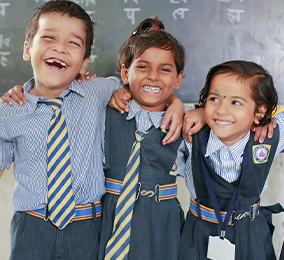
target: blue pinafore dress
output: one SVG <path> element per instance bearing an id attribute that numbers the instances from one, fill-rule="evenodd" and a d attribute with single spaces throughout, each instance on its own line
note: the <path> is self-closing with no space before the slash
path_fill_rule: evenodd
<path id="1" fill-rule="evenodd" d="M 240 177 L 235 181 L 230 183 L 216 174 L 212 166 L 209 158 L 205 156 L 206 148 L 210 130 L 206 125 L 200 132 L 193 136 L 192 163 L 192 170 L 195 189 L 197 197 L 196 203 L 213 209 L 209 196 L 202 167 L 201 157 L 205 159 L 205 164 L 211 178 L 219 206 L 221 211 L 227 211 L 229 203 L 238 185 L 240 185 L 239 190 L 235 204 L 235 215 L 250 211 L 251 205 L 258 203 L 274 157 L 279 138 L 279 128 L 275 129 L 274 134 L 272 139 L 266 138 L 263 144 L 254 141 L 254 133 L 251 133 L 247 144 L 248 148 L 247 156 L 248 164 L 244 178 L 240 184 Z M 268 224 L 263 214 L 261 212 L 253 219 L 249 216 L 236 220 L 234 225 L 228 225 L 226 229 L 225 236 L 231 243 L 235 244 L 235 260 L 261 260 L 276 259 L 272 243 L 272 239 Z M 188 259 L 193 260 L 202 260 L 207 259 L 208 240 L 209 236 L 220 236 L 221 230 L 219 224 L 214 223 L 201 219 L 201 215 L 195 216 L 189 210 L 180 240 L 178 260 Z M 269 148 L 269 154 L 267 160 L 261 163 L 257 163 L 255 152 L 257 147 L 264 146 Z"/>
<path id="2" fill-rule="evenodd" d="M 139 196 L 135 203 L 131 225 L 129 260 L 173 260 L 177 259 L 178 247 L 181 231 L 184 221 L 184 214 L 177 199 L 174 198 L 157 202 L 155 197 Z M 155 191 L 156 184 L 161 185 L 171 184 L 176 182 L 176 177 L 169 174 L 175 162 L 178 148 L 182 139 L 180 138 L 175 142 L 165 146 L 161 142 L 166 134 L 159 129 L 152 127 L 141 142 L 140 155 L 139 183 L 141 183 L 140 190 Z M 127 113 L 122 115 L 114 109 L 107 107 L 106 114 L 105 145 L 105 177 L 108 178 L 123 181 L 127 162 L 130 155 L 131 147 L 135 140 L 135 133 L 136 127 L 135 118 L 126 121 Z M 102 224 L 99 251 L 99 260 L 104 259 L 105 248 L 112 233 L 116 204 L 119 196 L 107 192 L 102 199 Z"/>

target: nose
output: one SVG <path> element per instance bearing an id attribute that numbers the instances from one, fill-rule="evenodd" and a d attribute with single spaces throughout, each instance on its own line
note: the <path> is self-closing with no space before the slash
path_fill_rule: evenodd
<path id="1" fill-rule="evenodd" d="M 159 72 L 158 71 L 154 69 L 150 69 L 149 72 L 148 77 L 150 80 L 155 81 L 159 79 Z"/>
<path id="2" fill-rule="evenodd" d="M 60 42 L 57 42 L 52 46 L 52 50 L 59 53 L 64 53 L 68 52 L 66 50 L 65 44 Z"/>
<path id="3" fill-rule="evenodd" d="M 229 113 L 229 104 L 228 102 L 221 100 L 223 101 L 219 101 L 219 105 L 216 111 L 219 115 L 225 115 Z"/>

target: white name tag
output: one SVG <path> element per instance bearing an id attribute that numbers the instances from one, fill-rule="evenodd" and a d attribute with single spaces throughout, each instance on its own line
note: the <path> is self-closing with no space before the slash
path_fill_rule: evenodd
<path id="1" fill-rule="evenodd" d="M 234 260 L 235 258 L 235 245 L 225 238 L 223 240 L 218 236 L 209 236 L 208 246 L 207 257 L 208 258 L 212 260 Z"/>

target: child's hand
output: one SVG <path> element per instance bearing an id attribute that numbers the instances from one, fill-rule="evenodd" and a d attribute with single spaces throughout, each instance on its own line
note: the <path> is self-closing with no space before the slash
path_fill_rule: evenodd
<path id="1" fill-rule="evenodd" d="M 128 102 L 132 97 L 129 89 L 121 88 L 120 88 L 114 92 L 108 104 L 111 107 L 117 110 L 122 114 L 129 111 L 129 106 Z"/>
<path id="2" fill-rule="evenodd" d="M 92 76 L 93 77 L 95 78 L 99 76 L 96 74 L 96 73 L 92 75 L 92 73 L 90 72 L 85 73 L 87 74 L 78 74 L 76 78 L 76 79 L 79 84 L 83 82 L 81 81 L 85 80 L 83 79 L 90 80 Z"/>
<path id="3" fill-rule="evenodd" d="M 256 141 L 259 140 L 259 143 L 263 143 L 264 140 L 267 135 L 268 138 L 272 138 L 274 131 L 274 129 L 277 125 L 276 121 L 273 117 L 268 125 L 261 127 L 262 126 L 256 127 L 252 127 L 252 129 L 251 130 L 255 132 L 254 140 Z"/>
<path id="4" fill-rule="evenodd" d="M 193 109 L 189 110 L 185 113 L 183 127 L 183 132 L 185 139 L 186 137 L 187 142 L 192 142 L 192 135 L 196 133 L 205 126 L 206 122 L 205 121 L 204 113 L 204 109 L 202 106 L 201 108 Z"/>
<path id="5" fill-rule="evenodd" d="M 23 92 L 23 86 L 19 85 L 14 86 L 16 87 L 10 89 L 8 92 L 4 93 L 4 95 L 0 98 L 0 102 L 2 103 L 7 102 L 11 107 L 13 104 L 11 98 L 17 103 L 20 105 L 23 105 L 25 102 L 25 98 Z"/>
<path id="6" fill-rule="evenodd" d="M 168 126 L 169 131 L 165 137 L 162 141 L 162 144 L 165 145 L 175 141 L 178 139 L 181 133 L 182 123 L 183 125 L 184 110 L 184 106 L 181 100 L 177 98 L 175 98 L 171 103 L 171 104 L 166 111 L 165 114 L 164 118 L 161 125 L 161 128 L 164 129 Z"/>

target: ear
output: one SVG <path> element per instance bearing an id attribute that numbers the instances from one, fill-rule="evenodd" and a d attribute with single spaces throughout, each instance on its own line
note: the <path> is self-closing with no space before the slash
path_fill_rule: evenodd
<path id="1" fill-rule="evenodd" d="M 254 119 L 255 124 L 259 124 L 262 118 L 264 117 L 267 110 L 267 107 L 265 105 L 261 105 L 258 109 L 258 112 L 255 113 L 255 121 Z"/>
<path id="2" fill-rule="evenodd" d="M 178 90 L 181 84 L 183 77 L 183 71 L 181 71 L 181 73 L 177 76 L 174 88 L 176 90 Z"/>
<path id="3" fill-rule="evenodd" d="M 24 61 L 29 61 L 31 59 L 30 48 L 27 42 L 24 43 L 23 52 L 23 57 Z"/>
<path id="4" fill-rule="evenodd" d="M 84 59 L 79 73 L 81 74 L 85 74 L 87 65 L 88 65 L 89 57 Z"/>
<path id="5" fill-rule="evenodd" d="M 128 70 L 124 64 L 122 64 L 121 71 L 121 77 L 123 81 L 123 84 L 127 85 L 129 84 L 129 80 L 128 79 L 129 75 Z"/>

